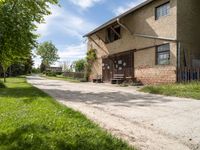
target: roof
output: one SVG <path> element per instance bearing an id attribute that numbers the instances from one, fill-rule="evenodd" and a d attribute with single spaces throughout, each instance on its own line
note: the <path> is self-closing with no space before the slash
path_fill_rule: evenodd
<path id="1" fill-rule="evenodd" d="M 146 1 L 129 10 L 122 14 L 108 21 L 95 29 L 82 37 L 87 37 L 93 34 L 106 27 L 116 22 L 118 18 L 119 19 L 122 18 L 130 14 L 131 13 L 132 13 L 141 8 L 149 4 L 155 0 L 146 0 Z"/>

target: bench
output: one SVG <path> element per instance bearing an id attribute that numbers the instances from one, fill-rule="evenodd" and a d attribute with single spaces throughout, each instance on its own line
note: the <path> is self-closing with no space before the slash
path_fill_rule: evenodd
<path id="1" fill-rule="evenodd" d="M 96 78 L 93 79 L 93 83 L 103 83 L 102 79 L 102 75 L 97 75 Z"/>
<path id="2" fill-rule="evenodd" d="M 120 84 L 124 82 L 125 80 L 125 75 L 123 74 L 114 74 L 113 77 L 112 81 L 111 79 L 111 84 Z"/>

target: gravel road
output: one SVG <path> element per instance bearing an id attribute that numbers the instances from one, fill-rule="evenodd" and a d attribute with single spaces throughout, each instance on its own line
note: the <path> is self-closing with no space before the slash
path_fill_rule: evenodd
<path id="1" fill-rule="evenodd" d="M 47 93 L 56 99 L 56 100 L 65 105 L 81 112 L 107 130 L 113 134 L 127 141 L 132 145 L 139 149 L 146 150 L 200 150 L 200 101 L 187 99 L 154 95 L 138 92 L 134 87 L 119 87 L 107 84 L 79 83 L 72 83 L 64 81 L 51 80 L 42 78 L 37 76 L 31 76 L 27 78 L 28 82 Z"/>

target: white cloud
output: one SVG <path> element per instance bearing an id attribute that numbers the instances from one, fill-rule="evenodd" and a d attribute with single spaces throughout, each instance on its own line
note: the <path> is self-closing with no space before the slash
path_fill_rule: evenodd
<path id="1" fill-rule="evenodd" d="M 115 15 L 119 15 L 134 7 L 143 2 L 147 0 L 134 0 L 133 2 L 127 3 L 123 6 L 118 7 L 118 8 L 113 11 L 115 14 Z"/>
<path id="2" fill-rule="evenodd" d="M 58 46 L 60 48 L 60 52 L 59 50 L 58 54 L 60 58 L 58 62 L 57 62 L 53 65 L 51 66 L 59 66 L 59 62 L 70 62 L 74 61 L 78 59 L 84 58 L 86 55 L 87 48 L 87 44 L 83 43 L 75 45 L 70 45 L 62 46 L 64 45 Z M 36 67 L 36 68 L 40 66 L 41 62 L 40 56 L 39 58 L 38 56 L 34 58 L 34 67 Z"/>
<path id="3" fill-rule="evenodd" d="M 84 58 L 86 54 L 87 48 L 87 44 L 83 43 L 82 43 L 78 45 L 69 45 L 65 46 L 63 50 L 58 53 L 60 57 L 60 61 L 65 61 L 69 60 L 71 61 L 76 60 L 82 58 Z"/>
<path id="4" fill-rule="evenodd" d="M 40 39 L 47 37 L 53 37 L 54 35 L 59 36 L 59 34 L 63 34 L 67 36 L 69 38 L 75 38 L 76 44 L 68 45 L 57 45 L 55 46 L 59 49 L 58 53 L 61 59 L 58 61 L 68 61 L 68 60 L 72 61 L 84 57 L 86 52 L 86 48 L 87 44 L 82 42 L 83 40 L 82 36 L 86 33 L 92 29 L 97 25 L 90 23 L 85 19 L 69 12 L 60 7 L 56 6 L 50 6 L 50 7 L 52 14 L 48 16 L 45 17 L 45 23 L 41 24 L 37 24 L 38 28 L 37 33 L 41 35 Z M 35 64 L 34 66 L 37 67 L 40 65 L 41 61 L 39 57 L 35 57 L 37 58 L 34 58 Z"/>
<path id="5" fill-rule="evenodd" d="M 71 36 L 76 37 L 79 39 L 81 39 L 84 33 L 85 33 L 91 30 L 95 25 L 86 20 L 85 19 L 66 11 L 62 8 L 57 6 L 50 6 L 52 14 L 48 16 L 45 17 L 45 23 L 41 24 L 37 24 L 38 28 L 37 33 L 41 34 L 41 38 L 55 33 L 57 34 L 61 33 L 65 33 L 68 36 L 73 37 Z"/>
<path id="6" fill-rule="evenodd" d="M 75 5 L 76 5 L 82 8 L 83 9 L 84 9 L 94 6 L 95 3 L 98 3 L 104 1 L 102 0 L 68 0 L 71 2 Z"/>

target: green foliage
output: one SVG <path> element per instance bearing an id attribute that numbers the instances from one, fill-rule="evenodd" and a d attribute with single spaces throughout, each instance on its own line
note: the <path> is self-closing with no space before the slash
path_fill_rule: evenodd
<path id="1" fill-rule="evenodd" d="M 91 69 L 93 65 L 94 62 L 96 61 L 97 57 L 95 49 L 92 49 L 88 50 L 86 58 L 87 62 L 85 65 L 85 78 L 88 82 L 89 78 L 89 77 L 91 73 Z"/>
<path id="2" fill-rule="evenodd" d="M 86 58 L 88 63 L 93 63 L 97 58 L 96 54 L 95 49 L 92 49 L 88 50 Z"/>
<path id="3" fill-rule="evenodd" d="M 1 105 L 0 114 L 0 150 L 46 150 L 98 150 L 131 150 L 131 148 L 127 146 L 127 144 L 116 138 L 112 136 L 105 131 L 103 131 L 100 127 L 89 120 L 82 114 L 57 103 L 57 102 L 48 95 L 26 83 L 25 79 L 21 78 L 9 78 L 6 84 L 7 88 L 0 90 L 0 107 Z"/>
<path id="4" fill-rule="evenodd" d="M 85 59 L 81 59 L 79 60 L 78 60 L 74 62 L 73 63 L 74 67 L 76 72 L 84 72 L 85 71 L 85 67 L 86 61 Z"/>
<path id="5" fill-rule="evenodd" d="M 57 75 L 57 73 L 52 71 L 47 71 L 44 73 L 48 76 L 52 77 L 56 77 Z"/>
<path id="6" fill-rule="evenodd" d="M 49 66 L 56 62 L 59 58 L 60 59 L 57 53 L 58 53 L 58 49 L 56 48 L 52 42 L 45 42 L 41 44 L 40 44 L 36 51 L 36 54 L 40 56 L 42 60 L 42 63 L 47 66 Z"/>
<path id="7" fill-rule="evenodd" d="M 40 68 L 40 72 L 43 73 L 46 71 L 46 65 L 43 63 L 41 63 Z"/>
<path id="8" fill-rule="evenodd" d="M 33 74 L 37 74 L 41 73 L 40 70 L 40 68 L 32 68 L 32 72 Z"/>
<path id="9" fill-rule="evenodd" d="M 24 63 L 24 74 L 30 74 L 32 72 L 32 68 L 34 64 L 32 57 L 30 56 Z"/>
<path id="10" fill-rule="evenodd" d="M 147 86 L 141 89 L 141 91 L 154 94 L 159 94 L 169 96 L 174 96 L 188 98 L 192 98 L 200 100 L 200 83 L 198 82 L 192 82 L 194 83 L 178 84 L 171 84 L 165 85 L 151 86 Z"/>
<path id="11" fill-rule="evenodd" d="M 16 76 L 30 74 L 32 71 L 33 62 L 32 57 L 29 57 L 28 59 L 23 62 L 19 63 L 16 63 L 10 66 L 7 72 L 8 72 L 9 76 Z"/>
<path id="12" fill-rule="evenodd" d="M 37 44 L 36 40 L 38 36 L 38 35 L 35 34 L 36 28 L 37 28 L 36 23 L 42 23 L 44 20 L 44 15 L 49 15 L 50 13 L 49 8 L 49 4 L 57 4 L 58 0 L 33 1 L 35 0 L 1 0 L 0 3 L 0 58 L 0 65 L 2 65 L 4 73 L 5 73 L 9 66 L 12 64 L 21 62 L 25 60 L 31 56 L 31 51 Z"/>

